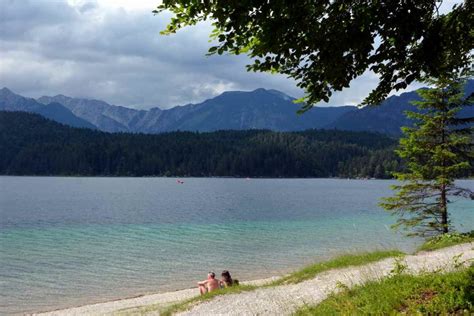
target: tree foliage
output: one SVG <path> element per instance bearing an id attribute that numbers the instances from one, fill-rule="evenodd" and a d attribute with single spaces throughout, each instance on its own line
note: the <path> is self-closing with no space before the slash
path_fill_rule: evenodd
<path id="1" fill-rule="evenodd" d="M 0 174 L 29 175 L 96 175 L 119 176 L 210 176 L 257 177 L 368 177 L 389 178 L 392 172 L 401 170 L 402 166 L 393 151 L 397 141 L 384 135 L 363 132 L 354 132 L 311 130 L 300 132 L 274 132 L 262 130 L 236 131 L 220 131 L 209 133 L 177 132 L 154 135 L 121 133 L 113 134 L 90 130 L 67 127 L 33 114 L 15 112 L 0 112 Z"/>
<path id="2" fill-rule="evenodd" d="M 457 114 L 463 106 L 472 106 L 474 99 L 472 95 L 467 98 L 463 98 L 462 79 L 441 78 L 428 82 L 435 85 L 435 89 L 423 89 L 418 91 L 423 100 L 414 103 L 420 111 L 416 112 L 408 112 L 409 117 L 415 120 L 415 126 L 410 128 L 404 128 L 405 137 L 401 139 L 398 151 L 399 156 L 406 161 L 407 168 L 406 172 L 396 174 L 396 178 L 402 182 L 393 188 L 397 191 L 396 196 L 386 199 L 382 206 L 389 211 L 399 216 L 396 226 L 403 226 L 407 229 L 413 229 L 410 235 L 430 236 L 449 232 L 450 226 L 448 207 L 449 199 L 456 197 L 466 197 L 474 199 L 474 194 L 470 190 L 458 187 L 455 183 L 455 179 L 471 169 L 474 162 L 474 149 L 473 127 L 474 117 L 468 117 L 460 118 Z"/>
<path id="3" fill-rule="evenodd" d="M 437 77 L 443 74 L 468 67 L 472 64 L 472 52 L 474 45 L 474 1 L 468 0 L 456 6 L 447 15 L 438 12 L 441 1 L 433 0 L 402 1 L 394 0 L 362 1 L 358 0 L 238 0 L 164 0 L 154 13 L 170 10 L 174 15 L 163 34 L 175 33 L 179 29 L 208 19 L 213 22 L 214 30 L 211 35 L 218 43 L 209 49 L 209 54 L 245 53 L 253 58 L 252 64 L 247 66 L 249 70 L 279 72 L 297 80 L 297 84 L 306 91 L 304 111 L 321 100 L 328 101 L 333 92 L 347 88 L 352 80 L 369 70 L 380 76 L 378 85 L 365 100 L 365 104 L 378 104 L 393 90 L 402 89 L 414 81 L 430 76 Z"/>

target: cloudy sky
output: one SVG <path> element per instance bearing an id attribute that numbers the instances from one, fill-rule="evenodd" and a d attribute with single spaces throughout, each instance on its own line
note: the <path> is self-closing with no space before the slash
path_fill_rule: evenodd
<path id="1" fill-rule="evenodd" d="M 167 108 L 177 105 L 199 102 L 228 90 L 252 90 L 260 87 L 276 89 L 299 98 L 303 93 L 295 86 L 295 82 L 280 75 L 250 73 L 244 70 L 249 58 L 242 56 L 205 56 L 209 47 L 208 36 L 211 29 L 209 23 L 183 29 L 173 36 L 163 36 L 159 35 L 171 16 L 165 13 L 155 17 L 151 12 L 160 1 L 156 0 L 0 0 L 0 87 L 6 86 L 15 92 L 30 97 L 61 94 L 77 97 L 100 99 L 113 104 L 139 108 L 148 108 L 156 106 Z M 358 104 L 376 84 L 376 78 L 368 73 L 355 81 L 348 90 L 336 94 L 328 105 Z M 450 8 L 457 0 L 444 1 L 443 8 Z"/>

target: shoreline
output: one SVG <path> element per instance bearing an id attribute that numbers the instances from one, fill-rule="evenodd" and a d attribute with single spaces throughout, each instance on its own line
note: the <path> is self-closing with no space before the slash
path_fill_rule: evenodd
<path id="1" fill-rule="evenodd" d="M 239 315 L 239 311 L 250 310 L 260 315 L 273 315 L 280 314 L 291 315 L 297 308 L 309 303 L 315 304 L 321 301 L 331 293 L 337 290 L 340 283 L 350 286 L 364 283 L 370 280 L 378 280 L 392 274 L 395 267 L 401 259 L 409 274 L 416 274 L 429 271 L 433 272 L 450 271 L 459 267 L 459 261 L 462 266 L 467 266 L 474 258 L 474 242 L 468 242 L 431 251 L 423 251 L 405 255 L 400 259 L 390 257 L 360 265 L 351 265 L 339 268 L 334 268 L 321 272 L 309 279 L 296 283 L 282 284 L 275 287 L 261 288 L 254 291 L 245 292 L 224 296 L 192 306 L 189 310 L 183 310 L 178 313 L 187 315 L 200 314 L 206 314 L 213 315 L 227 308 L 226 314 Z M 29 315 L 55 316 L 60 315 L 129 315 L 142 312 L 149 307 L 153 315 L 174 304 L 199 296 L 198 287 L 194 288 L 132 297 L 44 312 L 30 313 Z M 250 280 L 240 283 L 244 284 L 260 286 L 279 279 L 285 275 L 262 279 Z"/>
<path id="2" fill-rule="evenodd" d="M 348 180 L 395 180 L 395 178 L 387 178 L 343 177 L 339 177 L 335 176 L 333 177 L 282 177 L 248 176 L 174 176 L 152 175 L 135 176 L 125 175 L 58 175 L 50 174 L 46 175 L 30 174 L 23 174 L 19 175 L 11 174 L 0 174 L 0 177 L 34 177 L 67 178 L 148 178 L 177 179 L 175 178 L 184 179 L 251 179 L 249 180 L 258 179 L 265 179 L 276 180 L 280 179 L 284 180 L 301 179 L 325 179 Z M 461 178 L 457 180 L 474 180 L 474 178 Z"/>
<path id="3" fill-rule="evenodd" d="M 46 316 L 69 315 L 73 315 L 96 314 L 105 315 L 141 307 L 148 305 L 161 305 L 166 306 L 184 300 L 199 296 L 199 290 L 196 286 L 195 288 L 181 289 L 170 291 L 160 292 L 149 294 L 139 294 L 135 296 L 121 298 L 100 302 L 51 310 L 26 313 L 26 315 L 41 315 Z M 272 282 L 282 277 L 283 276 L 272 276 L 272 277 L 261 279 L 254 279 L 241 282 L 241 284 L 248 285 L 255 285 L 257 286 Z"/>
<path id="4" fill-rule="evenodd" d="M 151 175 L 137 176 L 115 175 L 50 175 L 24 174 L 20 175 L 8 174 L 0 174 L 0 177 L 13 177 L 36 178 L 97 178 L 112 179 L 116 178 L 147 179 L 219 179 L 232 179 L 255 180 L 323 180 L 362 180 L 366 181 L 371 180 L 397 180 L 394 178 L 381 178 L 349 177 L 278 177 L 269 177 L 247 176 L 167 176 Z M 459 178 L 455 180 L 465 181 L 474 180 L 474 176 L 469 178 Z"/>

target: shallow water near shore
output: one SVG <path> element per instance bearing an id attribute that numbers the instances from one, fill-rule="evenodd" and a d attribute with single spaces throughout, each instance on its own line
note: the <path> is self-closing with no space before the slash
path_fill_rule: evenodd
<path id="1" fill-rule="evenodd" d="M 388 228 L 395 220 L 377 206 L 380 197 L 392 195 L 389 186 L 395 181 L 375 180 L 304 179 L 224 179 L 188 178 L 181 185 L 173 178 L 77 178 L 47 177 L 0 177 L 0 314 L 25 313 L 75 306 L 144 294 L 192 287 L 198 279 L 203 279 L 209 270 L 220 271 L 226 268 L 241 280 L 278 275 L 312 262 L 323 260 L 338 254 L 368 250 L 397 248 L 406 251 L 413 251 L 420 241 L 394 232 Z M 451 205 L 454 224 L 461 230 L 474 229 L 474 201 L 458 200 Z M 474 188 L 474 180 L 460 181 L 463 186 Z"/>

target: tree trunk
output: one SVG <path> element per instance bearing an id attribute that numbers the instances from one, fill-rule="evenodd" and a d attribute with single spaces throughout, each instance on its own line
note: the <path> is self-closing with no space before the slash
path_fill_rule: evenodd
<path id="1" fill-rule="evenodd" d="M 448 223 L 447 203 L 446 186 L 444 185 L 442 185 L 441 190 L 441 219 L 442 229 L 444 234 L 449 232 Z"/>
<path id="2" fill-rule="evenodd" d="M 448 232 L 448 222 L 447 203 L 447 199 L 446 184 L 441 185 L 441 219 L 443 234 L 449 233 Z M 442 145 L 446 144 L 446 124 L 444 118 L 441 123 L 442 128 L 441 137 L 441 141 Z M 443 172 L 443 178 L 446 179 L 446 162 L 443 156 L 442 164 Z M 445 106 L 443 112 L 446 117 L 448 110 Z"/>

